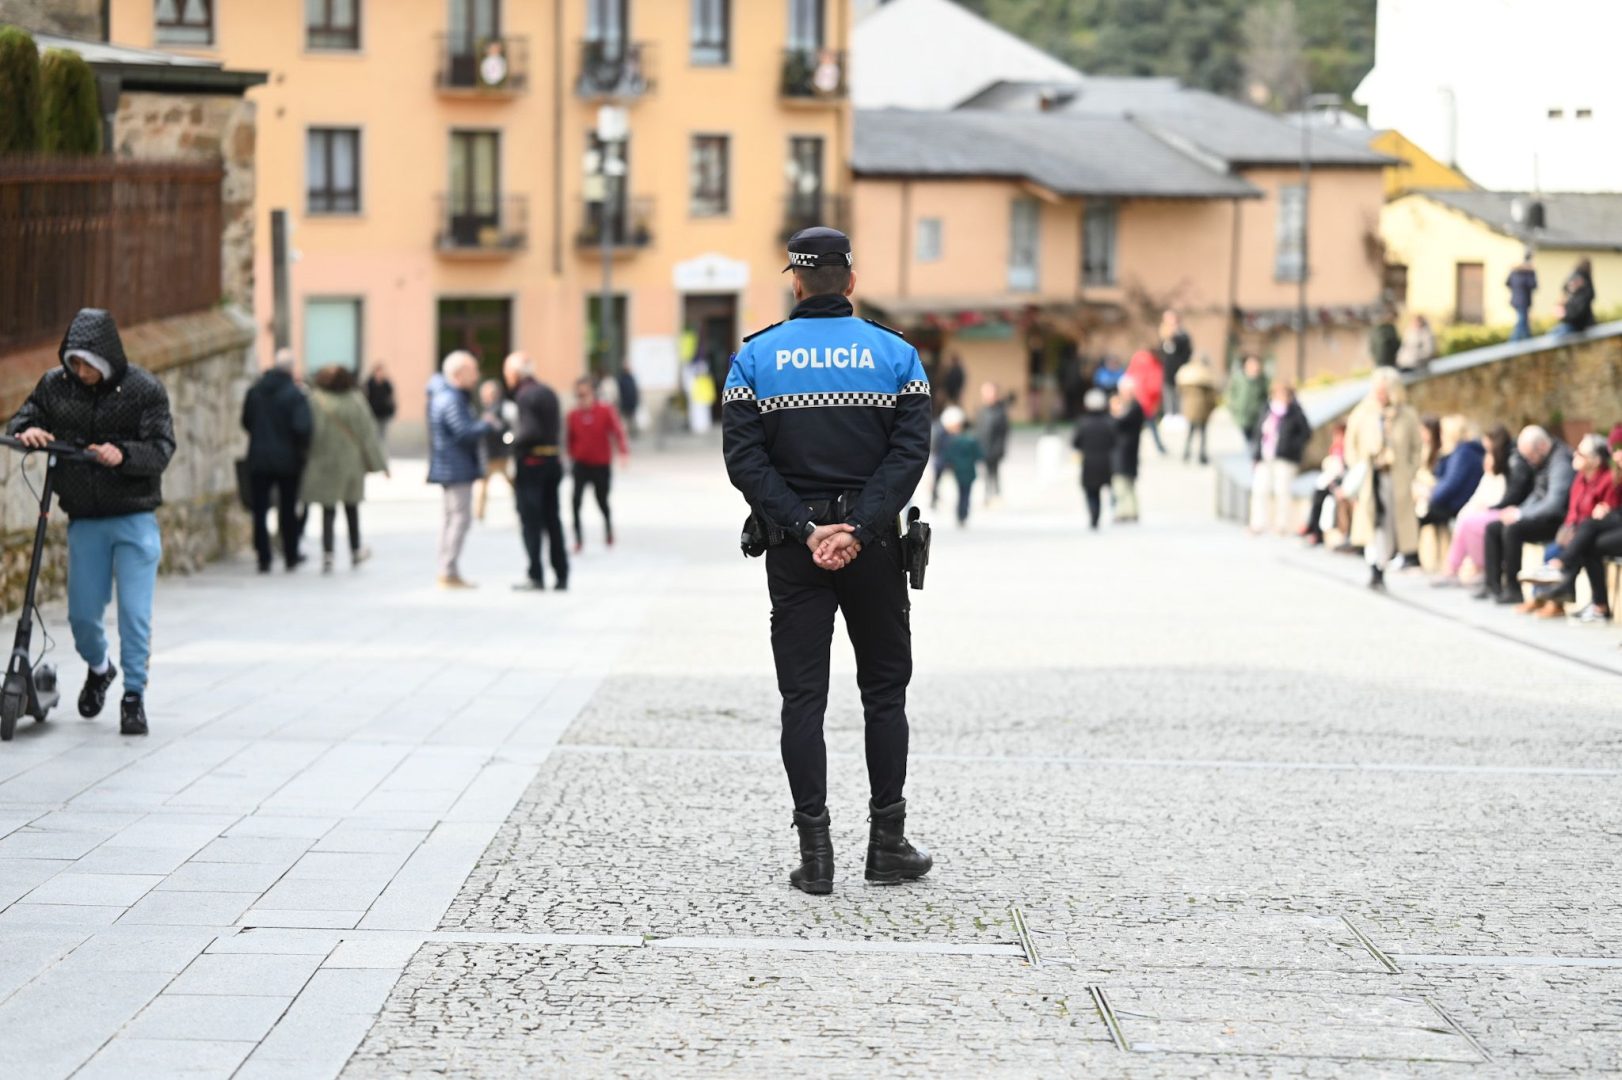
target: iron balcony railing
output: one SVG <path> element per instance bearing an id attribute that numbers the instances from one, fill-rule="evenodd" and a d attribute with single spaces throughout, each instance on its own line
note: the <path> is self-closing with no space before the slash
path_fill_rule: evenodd
<path id="1" fill-rule="evenodd" d="M 850 223 L 849 216 L 849 202 L 848 197 L 819 192 L 809 194 L 801 193 L 791 194 L 785 198 L 781 232 L 781 239 L 786 240 L 795 233 L 814 226 L 826 226 L 848 232 Z"/>
<path id="2" fill-rule="evenodd" d="M 784 49 L 781 67 L 781 95 L 784 99 L 800 101 L 841 101 L 847 97 L 848 89 L 846 54 L 842 50 L 805 48 Z"/>
<path id="3" fill-rule="evenodd" d="M 497 255 L 521 252 L 528 247 L 528 200 L 526 195 L 465 194 L 436 196 L 437 211 L 436 248 L 442 252 Z"/>
<path id="4" fill-rule="evenodd" d="M 436 36 L 438 59 L 435 84 L 443 91 L 505 95 L 520 94 L 528 90 L 528 38 L 523 36 L 500 36 L 476 40 L 467 34 L 440 34 Z"/>
<path id="5" fill-rule="evenodd" d="M 651 43 L 596 40 L 588 40 L 580 42 L 580 66 L 575 91 L 580 98 L 591 100 L 631 100 L 647 96 L 654 88 L 652 68 L 654 50 Z"/>
<path id="6" fill-rule="evenodd" d="M 607 245 L 614 249 L 642 249 L 651 246 L 653 239 L 653 199 L 644 197 L 609 202 L 609 213 L 605 215 L 603 202 L 596 200 L 583 200 L 581 226 L 577 236 L 577 246 L 583 250 L 600 249 L 603 245 L 607 228 Z"/>

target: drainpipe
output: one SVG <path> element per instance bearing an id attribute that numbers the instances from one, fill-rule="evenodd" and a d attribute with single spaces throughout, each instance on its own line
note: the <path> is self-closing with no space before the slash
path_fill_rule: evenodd
<path id="1" fill-rule="evenodd" d="M 907 298 L 909 293 L 909 271 L 911 259 L 909 240 L 911 217 L 911 180 L 903 180 L 901 192 L 901 212 L 899 216 L 900 240 L 898 263 L 898 293 L 900 298 Z"/>
<path id="2" fill-rule="evenodd" d="M 1231 201 L 1232 211 L 1232 221 L 1227 313 L 1227 355 L 1224 359 L 1224 376 L 1231 365 L 1231 361 L 1239 348 L 1238 285 L 1242 232 L 1241 199 L 1235 198 Z"/>
<path id="3" fill-rule="evenodd" d="M 561 277 L 563 272 L 563 96 L 564 92 L 563 15 L 563 0 L 554 0 L 553 126 L 553 235 L 552 240 L 554 277 Z"/>

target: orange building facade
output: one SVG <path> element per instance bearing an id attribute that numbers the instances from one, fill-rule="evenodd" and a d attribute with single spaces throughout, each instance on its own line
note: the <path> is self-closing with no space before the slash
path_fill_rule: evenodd
<path id="1" fill-rule="evenodd" d="M 739 335 L 782 318 L 788 303 L 782 252 L 787 232 L 813 223 L 849 225 L 851 114 L 845 89 L 850 0 L 320 0 L 310 3 L 233 0 L 111 0 L 110 36 L 115 41 L 222 59 L 231 65 L 270 71 L 269 83 L 252 94 L 259 110 L 255 298 L 261 359 L 273 350 L 277 310 L 286 311 L 285 335 L 304 367 L 385 365 L 396 382 L 403 426 L 420 428 L 425 383 L 446 351 L 470 347 L 492 373 L 508 350 L 525 349 L 554 386 L 627 362 L 655 400 L 696 356 L 721 370 Z M 276 302 L 271 211 L 285 210 L 290 226 L 286 304 Z M 598 332 L 606 264 L 612 283 L 608 341 Z M 604 105 L 623 110 L 606 146 L 596 138 Z"/>

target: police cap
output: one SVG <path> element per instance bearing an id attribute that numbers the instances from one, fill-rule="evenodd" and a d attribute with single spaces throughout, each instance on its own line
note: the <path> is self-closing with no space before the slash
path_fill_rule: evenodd
<path id="1" fill-rule="evenodd" d="M 839 230 L 824 226 L 815 226 L 798 231 L 790 238 L 787 244 L 789 263 L 784 270 L 820 267 L 851 267 L 853 262 L 849 237 Z"/>

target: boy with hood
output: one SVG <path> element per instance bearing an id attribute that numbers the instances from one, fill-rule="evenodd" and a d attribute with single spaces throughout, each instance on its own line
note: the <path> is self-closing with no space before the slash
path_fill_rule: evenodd
<path id="1" fill-rule="evenodd" d="M 155 510 L 162 503 L 161 478 L 176 448 L 168 397 L 159 379 L 127 362 L 113 316 L 101 309 L 82 309 L 74 318 L 59 349 L 60 368 L 46 373 L 6 429 L 26 445 L 41 448 L 53 440 L 82 445 L 94 460 L 61 468 L 55 482 L 60 504 L 68 516 L 68 590 L 69 620 L 77 651 L 90 667 L 79 701 L 80 714 L 88 719 L 99 714 L 118 671 L 111 663 L 103 617 L 116 581 L 124 693 L 121 704 L 121 734 L 146 735 L 148 730 L 143 698 L 147 682 L 152 603 L 162 546 Z"/>

